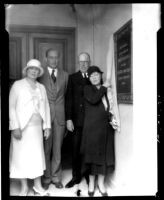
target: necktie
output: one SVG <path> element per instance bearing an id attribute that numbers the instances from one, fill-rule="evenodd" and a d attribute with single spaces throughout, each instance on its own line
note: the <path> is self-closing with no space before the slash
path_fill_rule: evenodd
<path id="1" fill-rule="evenodd" d="M 51 75 L 52 80 L 53 78 L 54 84 L 56 82 L 56 78 L 54 74 L 55 70 L 53 68 Z"/>
<path id="2" fill-rule="evenodd" d="M 87 76 L 85 72 L 84 74 L 84 78 L 87 79 Z"/>

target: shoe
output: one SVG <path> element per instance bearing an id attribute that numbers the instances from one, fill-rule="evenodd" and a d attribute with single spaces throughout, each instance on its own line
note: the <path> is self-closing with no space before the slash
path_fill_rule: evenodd
<path id="1" fill-rule="evenodd" d="M 63 188 L 63 184 L 59 181 L 60 182 L 53 182 L 52 180 L 52 184 L 54 184 L 56 188 L 60 189 Z"/>
<path id="2" fill-rule="evenodd" d="M 50 196 L 50 195 L 46 189 L 44 192 L 42 192 L 40 191 L 34 187 L 33 186 L 34 195 L 38 195 L 37 194 L 40 196 Z"/>
<path id="3" fill-rule="evenodd" d="M 88 193 L 89 197 L 93 197 L 95 192 L 96 186 L 94 182 L 94 187 L 93 191 L 89 191 L 89 181 L 88 183 Z"/>
<path id="4" fill-rule="evenodd" d="M 106 192 L 102 192 L 99 187 L 98 185 L 98 189 L 101 194 L 103 197 L 108 196 L 108 193 Z"/>
<path id="5" fill-rule="evenodd" d="M 65 188 L 70 188 L 74 186 L 75 184 L 79 184 L 81 180 L 79 179 L 72 178 L 71 181 L 68 182 L 65 186 Z"/>
<path id="6" fill-rule="evenodd" d="M 95 191 L 92 192 L 88 191 L 88 193 L 89 197 L 93 197 L 95 192 Z"/>
<path id="7" fill-rule="evenodd" d="M 45 190 L 48 190 L 50 183 L 44 183 L 43 181 L 42 186 Z"/>
<path id="8" fill-rule="evenodd" d="M 42 183 L 42 187 L 46 190 L 48 189 L 50 184 L 51 184 L 51 179 L 48 177 L 42 176 L 41 183 Z"/>

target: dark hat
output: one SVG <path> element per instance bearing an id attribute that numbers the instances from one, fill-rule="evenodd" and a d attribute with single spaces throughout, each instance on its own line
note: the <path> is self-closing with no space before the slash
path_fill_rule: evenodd
<path id="1" fill-rule="evenodd" d="M 95 66 L 91 66 L 89 67 L 87 73 L 88 71 L 88 75 L 90 78 L 90 76 L 93 72 L 97 72 L 102 74 L 103 72 L 98 68 L 100 67 Z"/>

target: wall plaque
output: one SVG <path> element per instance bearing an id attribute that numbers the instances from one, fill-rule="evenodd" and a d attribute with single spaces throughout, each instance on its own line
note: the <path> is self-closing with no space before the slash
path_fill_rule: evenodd
<path id="1" fill-rule="evenodd" d="M 133 103 L 133 97 L 132 70 L 132 20 L 130 20 L 124 25 L 116 32 L 114 34 L 114 44 L 115 54 L 116 74 L 117 96 L 118 103 Z"/>

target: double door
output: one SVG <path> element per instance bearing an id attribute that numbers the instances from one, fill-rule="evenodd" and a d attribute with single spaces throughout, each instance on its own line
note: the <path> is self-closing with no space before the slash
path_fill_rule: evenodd
<path id="1" fill-rule="evenodd" d="M 37 26 L 10 26 L 9 29 L 9 78 L 11 85 L 14 81 L 22 78 L 22 70 L 26 65 L 29 59 L 36 58 L 41 62 L 44 68 L 46 64 L 45 60 L 45 53 L 47 49 L 52 48 L 57 49 L 60 53 L 60 61 L 59 68 L 62 68 L 70 74 L 75 72 L 75 29 L 73 28 L 48 27 Z"/>

